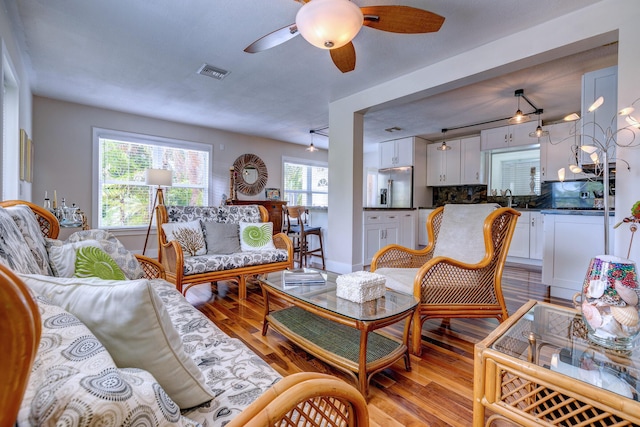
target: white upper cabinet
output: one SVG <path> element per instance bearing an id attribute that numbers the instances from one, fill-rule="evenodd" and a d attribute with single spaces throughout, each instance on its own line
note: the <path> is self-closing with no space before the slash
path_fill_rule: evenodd
<path id="1" fill-rule="evenodd" d="M 500 149 L 518 146 L 534 144 L 537 141 L 529 136 L 529 133 L 534 132 L 537 126 L 537 121 L 531 121 L 526 123 L 516 125 L 512 125 L 483 130 L 481 132 L 481 149 L 484 151 L 489 150 Z"/>
<path id="2" fill-rule="evenodd" d="M 465 185 L 486 184 L 486 179 L 484 176 L 481 148 L 480 135 L 460 140 L 461 150 L 461 184 Z"/>
<path id="3" fill-rule="evenodd" d="M 612 134 L 616 132 L 617 128 L 617 124 L 614 118 L 617 113 L 617 65 L 603 69 L 583 74 L 582 82 L 582 127 L 581 132 L 583 145 L 596 145 L 606 143 L 606 132 L 610 128 Z M 589 107 L 601 96 L 604 98 L 604 103 L 593 112 L 588 112 Z M 583 164 L 594 164 L 588 153 L 581 152 Z M 611 144 L 612 148 L 608 153 L 610 162 L 615 155 L 615 144 Z M 594 144 L 594 138 L 598 143 Z"/>
<path id="4" fill-rule="evenodd" d="M 411 137 L 395 140 L 383 142 L 379 144 L 379 167 L 380 169 L 392 167 L 413 166 L 414 164 L 414 138 Z"/>
<path id="5" fill-rule="evenodd" d="M 560 123 L 544 126 L 544 130 L 548 131 L 549 135 L 538 139 L 540 144 L 540 159 L 541 169 L 540 177 L 542 182 L 558 180 L 558 169 L 565 168 L 565 180 L 571 180 L 580 178 L 571 172 L 569 168 L 571 164 L 578 165 L 578 161 L 576 157 L 578 142 L 578 137 L 575 132 L 575 122 L 560 122 Z"/>
<path id="6" fill-rule="evenodd" d="M 443 151 L 437 149 L 442 146 L 442 142 L 435 143 L 427 145 L 427 186 L 441 186 L 460 185 L 461 155 L 460 148 L 461 146 L 460 139 L 447 141 L 446 145 L 452 149 Z"/>

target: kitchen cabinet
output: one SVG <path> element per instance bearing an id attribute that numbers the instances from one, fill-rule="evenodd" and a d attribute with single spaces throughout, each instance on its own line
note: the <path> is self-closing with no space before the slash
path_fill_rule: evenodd
<path id="1" fill-rule="evenodd" d="M 604 253 L 604 216 L 600 212 L 599 215 L 545 214 L 544 219 L 543 257 L 542 268 L 542 282 L 550 287 L 550 296 L 568 299 L 572 299 L 575 294 L 581 292 L 582 284 L 591 258 Z M 614 246 L 614 234 L 613 230 L 614 218 L 609 217 L 609 249 L 611 254 Z"/>
<path id="2" fill-rule="evenodd" d="M 537 139 L 540 143 L 540 159 L 541 169 L 540 174 L 541 182 L 554 181 L 558 181 L 558 170 L 565 167 L 565 180 L 572 180 L 584 178 L 584 174 L 575 174 L 570 171 L 569 166 L 571 164 L 577 165 L 580 163 L 577 157 L 579 149 L 579 138 L 575 131 L 575 122 L 560 122 L 560 123 L 544 126 L 544 129 L 548 131 L 550 135 Z"/>
<path id="3" fill-rule="evenodd" d="M 460 144 L 461 180 L 461 185 L 469 185 L 486 184 L 486 179 L 484 175 L 483 164 L 483 156 L 481 150 L 481 139 L 479 135 L 473 137 L 461 139 Z"/>
<path id="4" fill-rule="evenodd" d="M 583 74 L 582 82 L 582 123 L 581 136 L 583 145 L 594 145 L 594 139 L 604 146 L 607 140 L 606 133 L 609 127 L 613 135 L 617 129 L 617 123 L 615 119 L 617 112 L 617 92 L 618 88 L 617 79 L 617 65 L 603 69 Z M 604 103 L 593 112 L 588 112 L 588 109 L 599 96 L 604 97 Z M 594 164 L 588 153 L 580 151 L 583 164 Z M 608 152 L 610 162 L 615 156 L 615 144 L 611 144 L 614 146 Z"/>
<path id="5" fill-rule="evenodd" d="M 381 169 L 390 167 L 413 166 L 414 164 L 414 138 L 412 137 L 383 142 L 379 144 L 379 168 Z"/>
<path id="6" fill-rule="evenodd" d="M 364 230 L 363 249 L 364 265 L 370 265 L 372 259 L 376 252 L 383 247 L 390 244 L 397 244 L 411 248 L 415 248 L 415 226 L 416 218 L 415 210 L 408 211 L 400 210 L 392 211 L 364 211 Z"/>
<path id="7" fill-rule="evenodd" d="M 459 139 L 455 140 L 445 141 L 448 146 L 452 149 L 443 151 L 437 149 L 443 144 L 440 142 L 427 145 L 427 186 L 437 186 L 460 185 L 460 163 L 461 155 L 460 150 L 461 144 Z"/>
<path id="8" fill-rule="evenodd" d="M 531 121 L 526 123 L 515 125 L 510 125 L 496 128 L 481 130 L 481 150 L 485 151 L 488 150 L 500 149 L 533 144 L 538 142 L 529 136 L 529 133 L 535 131 L 537 126 L 537 121 Z"/>
<path id="9" fill-rule="evenodd" d="M 426 230 L 426 224 L 429 216 L 434 209 L 420 209 L 418 214 L 419 218 L 418 223 L 418 246 L 427 246 L 429 242 L 428 239 L 428 234 Z"/>
<path id="10" fill-rule="evenodd" d="M 521 211 L 521 216 L 518 218 L 508 253 L 509 261 L 531 264 L 539 264 L 543 256 L 543 229 L 542 224 L 543 218 L 541 212 L 529 211 Z"/>

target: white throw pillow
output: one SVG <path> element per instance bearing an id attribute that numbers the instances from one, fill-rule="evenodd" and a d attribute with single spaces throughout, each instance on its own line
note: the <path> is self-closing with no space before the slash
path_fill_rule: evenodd
<path id="1" fill-rule="evenodd" d="M 485 257 L 484 222 L 487 216 L 497 209 L 500 205 L 492 204 L 447 204 L 444 208 L 440 229 L 435 245 L 433 257 L 442 256 L 454 259 L 469 264 L 477 264 Z"/>
<path id="2" fill-rule="evenodd" d="M 183 409 L 193 407 L 212 400 L 214 396 L 205 384 L 205 379 L 193 360 L 185 353 L 180 336 L 174 327 L 160 298 L 146 279 L 123 281 L 106 280 L 94 278 L 60 278 L 38 275 L 21 275 L 22 280 L 32 289 L 79 318 L 96 336 L 112 356 L 118 367 L 125 368 L 139 368 L 150 372 L 171 398 Z"/>
<path id="3" fill-rule="evenodd" d="M 49 262 L 55 276 L 60 277 L 73 277 L 75 272 L 75 266 L 78 249 L 90 246 L 100 248 L 101 246 L 97 240 L 87 240 L 71 243 L 66 243 L 61 241 L 57 241 L 52 239 L 47 239 L 47 250 L 49 257 Z"/>
<path id="4" fill-rule="evenodd" d="M 259 251 L 276 249 L 273 243 L 272 237 L 273 233 L 273 224 L 270 222 L 262 223 L 240 222 L 240 243 L 242 251 Z"/>
<path id="5" fill-rule="evenodd" d="M 193 220 L 195 221 L 183 222 L 171 222 L 162 224 L 162 229 L 166 235 L 167 241 L 176 240 L 181 246 L 183 251 L 186 256 L 205 255 L 207 250 L 204 236 L 201 225 L 200 220 Z"/>

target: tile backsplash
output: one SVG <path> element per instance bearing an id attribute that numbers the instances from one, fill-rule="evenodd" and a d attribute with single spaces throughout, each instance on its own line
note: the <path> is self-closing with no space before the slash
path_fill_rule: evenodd
<path id="1" fill-rule="evenodd" d="M 514 207 L 540 209 L 570 208 L 583 209 L 593 209 L 596 197 L 603 193 L 603 185 L 601 181 L 586 181 L 556 182 L 546 182 L 541 184 L 541 195 L 512 196 Z M 496 203 L 507 206 L 507 197 L 487 195 L 487 185 L 462 186 L 433 187 L 433 206 L 441 206 L 447 203 Z M 611 196 L 615 195 L 615 181 L 611 181 Z M 612 202 L 609 207 L 614 208 Z M 613 202 L 613 197 L 609 198 Z"/>

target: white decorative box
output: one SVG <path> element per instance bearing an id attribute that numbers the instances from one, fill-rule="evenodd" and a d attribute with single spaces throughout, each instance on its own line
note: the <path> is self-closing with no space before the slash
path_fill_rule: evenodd
<path id="1" fill-rule="evenodd" d="M 385 295 L 385 277 L 378 274 L 365 271 L 354 272 L 338 276 L 336 280 L 337 285 L 336 292 L 337 297 L 346 299 L 354 302 L 361 303 L 379 298 Z"/>

